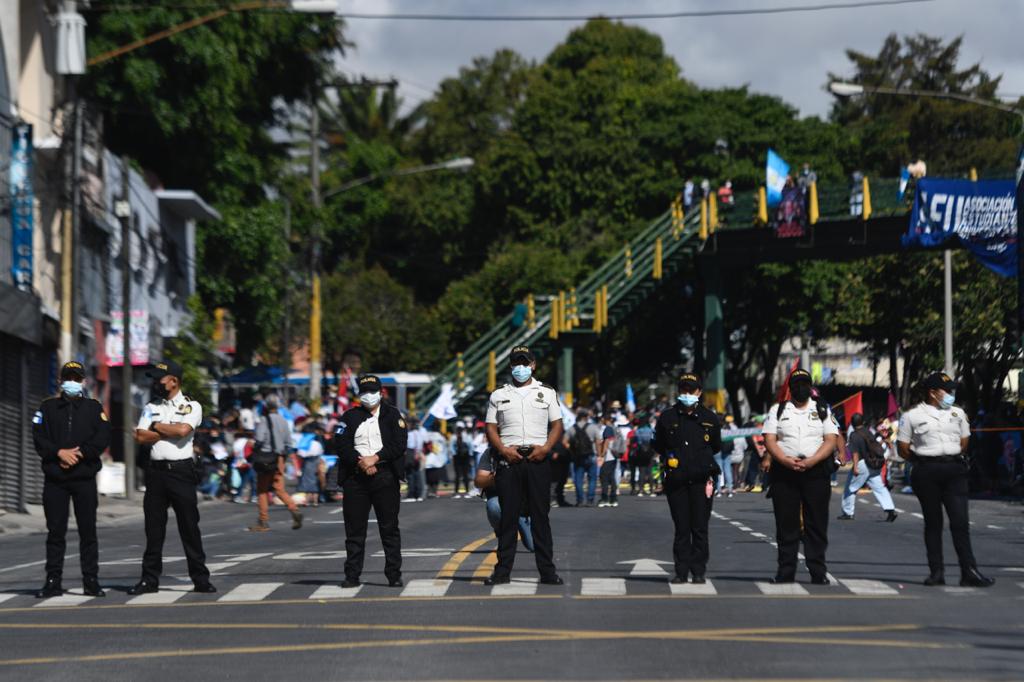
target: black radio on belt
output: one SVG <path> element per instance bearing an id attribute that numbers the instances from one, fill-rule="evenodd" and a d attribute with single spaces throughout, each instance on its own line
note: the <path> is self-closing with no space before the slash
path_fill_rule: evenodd
<path id="1" fill-rule="evenodd" d="M 529 456 L 532 453 L 533 447 L 527 445 L 517 446 L 516 450 L 519 455 L 525 457 Z"/>

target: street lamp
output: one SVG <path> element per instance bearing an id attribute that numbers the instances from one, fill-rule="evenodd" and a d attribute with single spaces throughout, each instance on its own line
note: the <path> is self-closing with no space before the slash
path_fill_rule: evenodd
<path id="1" fill-rule="evenodd" d="M 313 255 L 310 327 L 310 373 L 309 396 L 315 405 L 319 405 L 322 374 L 321 315 L 322 310 L 319 265 L 319 231 L 315 229 L 313 237 Z M 412 175 L 436 171 L 465 171 L 475 166 L 475 160 L 468 157 L 460 157 L 437 163 L 408 168 L 394 169 L 369 175 L 346 183 L 320 196 L 318 185 L 318 171 L 314 169 L 314 201 L 318 205 L 321 201 L 382 178 Z M 312 145 L 316 148 L 315 138 Z"/>
<path id="2" fill-rule="evenodd" d="M 994 109 L 1021 117 L 1022 129 L 1024 129 L 1024 111 L 1005 103 L 986 100 L 958 93 L 924 90 L 895 88 L 884 86 L 873 86 L 833 80 L 828 87 L 829 91 L 839 97 L 848 97 L 866 94 L 923 98 L 948 99 Z M 944 252 L 944 361 L 946 374 L 953 375 L 953 331 L 951 251 L 947 248 Z M 1024 294 L 1024 263 L 1020 262 L 1022 229 L 1018 219 L 1017 247 L 1018 251 L 1018 284 L 1019 296 Z M 1024 339 L 1024 301 L 1018 300 L 1018 333 Z"/>

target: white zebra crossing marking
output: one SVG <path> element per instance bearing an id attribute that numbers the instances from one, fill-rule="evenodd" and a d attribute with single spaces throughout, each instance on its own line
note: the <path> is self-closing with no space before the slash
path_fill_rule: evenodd
<path id="1" fill-rule="evenodd" d="M 625 579 L 621 578 L 584 578 L 582 582 L 581 595 L 586 596 L 620 596 L 626 594 L 626 586 Z"/>
<path id="2" fill-rule="evenodd" d="M 0 603 L 7 601 L 21 595 L 16 593 L 7 593 L 3 594 L 0 594 Z"/>
<path id="3" fill-rule="evenodd" d="M 80 592 L 66 592 L 62 596 L 46 599 L 36 604 L 37 607 L 46 607 L 75 606 L 90 601 L 93 597 L 85 595 Z"/>
<path id="4" fill-rule="evenodd" d="M 513 578 L 509 584 L 495 585 L 490 592 L 491 596 L 526 596 L 536 594 L 538 587 L 538 578 Z"/>
<path id="5" fill-rule="evenodd" d="M 846 579 L 839 581 L 851 592 L 858 595 L 897 595 L 898 591 L 882 582 L 877 580 L 857 579 Z"/>
<path id="6" fill-rule="evenodd" d="M 673 595 L 684 595 L 688 596 L 697 595 L 716 595 L 717 591 L 712 582 L 709 581 L 703 584 L 694 584 L 690 583 L 680 584 L 675 584 L 669 583 L 670 590 Z"/>
<path id="7" fill-rule="evenodd" d="M 361 585 L 351 588 L 344 588 L 339 585 L 322 585 L 308 598 L 311 600 L 349 598 L 356 596 L 361 590 L 363 586 Z"/>
<path id="8" fill-rule="evenodd" d="M 779 596 L 801 596 L 809 594 L 803 586 L 797 583 L 791 583 L 773 584 L 766 582 L 755 582 L 758 588 L 764 595 Z"/>
<path id="9" fill-rule="evenodd" d="M 129 600 L 126 604 L 133 605 L 147 605 L 170 604 L 179 600 L 194 588 L 190 586 L 171 586 L 161 588 L 159 592 L 140 595 Z"/>
<path id="10" fill-rule="evenodd" d="M 406 586 L 400 596 L 403 597 L 440 597 L 445 595 L 453 582 L 450 580 L 416 579 L 410 581 Z"/>
<path id="11" fill-rule="evenodd" d="M 221 602 L 254 601 L 258 601 L 264 599 L 277 589 L 283 585 L 283 583 L 276 582 L 274 583 L 243 583 L 218 599 Z"/>

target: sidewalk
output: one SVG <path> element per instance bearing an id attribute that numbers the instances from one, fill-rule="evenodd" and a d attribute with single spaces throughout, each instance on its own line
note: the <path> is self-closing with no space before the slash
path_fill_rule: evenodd
<path id="1" fill-rule="evenodd" d="M 142 503 L 142 493 L 138 493 L 137 500 L 131 501 L 116 497 L 100 496 L 97 515 L 97 524 L 99 528 L 114 526 L 133 520 L 141 520 L 143 516 Z M 0 513 L 0 538 L 21 534 L 46 533 L 46 525 L 42 505 L 28 505 L 29 513 Z M 77 529 L 73 509 L 70 513 L 69 530 Z"/>

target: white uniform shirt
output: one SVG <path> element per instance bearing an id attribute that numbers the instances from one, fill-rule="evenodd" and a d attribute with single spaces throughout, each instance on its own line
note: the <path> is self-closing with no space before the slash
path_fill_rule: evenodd
<path id="1" fill-rule="evenodd" d="M 813 456 L 820 447 L 826 435 L 838 435 L 839 429 L 830 410 L 823 422 L 819 417 L 816 403 L 812 398 L 803 409 L 798 409 L 791 401 L 787 403 L 780 418 L 778 414 L 778 404 L 772 405 L 762 431 L 764 435 L 773 434 L 777 436 L 779 446 L 785 455 L 793 458 Z"/>
<path id="2" fill-rule="evenodd" d="M 377 455 L 383 448 L 383 443 L 379 423 L 379 417 L 380 411 L 374 413 L 359 425 L 354 435 L 354 445 L 355 449 L 361 458 Z"/>
<path id="3" fill-rule="evenodd" d="M 561 420 L 561 410 L 556 392 L 551 387 L 545 386 L 534 379 L 520 388 L 507 384 L 493 392 L 490 397 L 485 421 L 490 424 L 497 424 L 501 442 L 508 447 L 543 445 L 547 441 L 550 423 Z"/>
<path id="4" fill-rule="evenodd" d="M 909 443 L 911 451 L 918 457 L 961 455 L 961 438 L 970 437 L 970 426 L 966 415 L 961 408 L 954 406 L 947 410 L 942 410 L 925 403 L 921 403 L 903 414 L 900 420 L 898 430 L 898 442 Z"/>
<path id="5" fill-rule="evenodd" d="M 185 460 L 193 457 L 193 443 L 194 431 L 202 421 L 202 407 L 198 402 L 189 400 L 179 391 L 173 399 L 146 404 L 136 429 L 147 430 L 155 423 L 175 424 L 186 423 L 193 427 L 187 436 L 177 439 L 162 438 L 152 447 L 151 459 L 155 461 L 172 461 Z"/>

